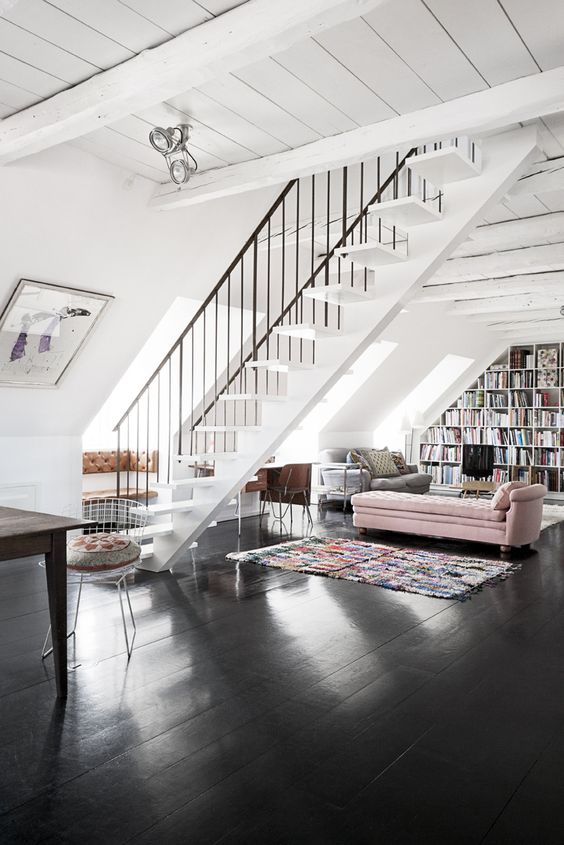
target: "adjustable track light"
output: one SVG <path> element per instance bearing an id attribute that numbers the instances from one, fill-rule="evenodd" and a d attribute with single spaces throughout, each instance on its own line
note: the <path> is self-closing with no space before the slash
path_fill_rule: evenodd
<path id="1" fill-rule="evenodd" d="M 192 173 L 196 171 L 198 166 L 196 161 L 187 148 L 191 127 L 186 124 L 168 128 L 156 127 L 149 132 L 149 140 L 154 149 L 163 155 L 167 163 L 171 180 L 176 184 L 180 186 L 188 182 Z"/>

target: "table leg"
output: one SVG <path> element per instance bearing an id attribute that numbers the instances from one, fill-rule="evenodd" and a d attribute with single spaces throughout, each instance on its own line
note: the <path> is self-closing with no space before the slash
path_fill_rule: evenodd
<path id="1" fill-rule="evenodd" d="M 46 555 L 46 572 L 53 650 L 57 694 L 58 698 L 66 698 L 67 694 L 67 577 L 66 554 L 66 534 L 61 531 L 52 535 L 51 540 L 51 550 Z"/>

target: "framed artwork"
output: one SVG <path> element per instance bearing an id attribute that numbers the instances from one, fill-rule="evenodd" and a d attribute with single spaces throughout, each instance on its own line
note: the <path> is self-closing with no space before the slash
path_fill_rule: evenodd
<path id="1" fill-rule="evenodd" d="M 0 386 L 55 387 L 75 357 L 107 305 L 114 298 L 107 295 L 25 279 L 21 279 L 0 317 Z"/>

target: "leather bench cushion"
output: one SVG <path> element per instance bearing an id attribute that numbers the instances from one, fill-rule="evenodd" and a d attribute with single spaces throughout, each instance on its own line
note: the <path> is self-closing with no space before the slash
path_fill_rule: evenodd
<path id="1" fill-rule="evenodd" d="M 141 546 L 129 537 L 121 534 L 100 532 L 92 534 L 84 534 L 71 539 L 67 546 L 67 565 L 69 569 L 82 572 L 98 572 L 119 569 L 129 565 L 139 558 L 141 551 Z"/>
<path id="2" fill-rule="evenodd" d="M 486 522 L 506 522 L 506 511 L 492 510 L 489 501 L 477 500 L 469 500 L 449 497 L 386 491 L 372 491 L 356 494 L 351 500 L 354 509 L 360 508 L 367 509 L 382 509 L 390 511 L 401 511 L 407 513 L 417 513 L 422 519 L 424 514 L 434 514 L 454 517 L 463 520 L 474 519 Z"/>

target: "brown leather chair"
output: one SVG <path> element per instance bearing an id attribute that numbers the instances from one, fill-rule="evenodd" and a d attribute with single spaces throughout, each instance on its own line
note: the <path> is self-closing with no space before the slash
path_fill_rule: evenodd
<path id="1" fill-rule="evenodd" d="M 292 524 L 292 505 L 302 506 L 303 512 L 307 513 L 308 521 L 313 526 L 313 521 L 310 510 L 311 492 L 311 478 L 312 464 L 300 463 L 298 464 L 287 464 L 280 468 L 268 468 L 267 489 L 261 493 L 262 502 L 261 521 L 263 516 L 267 501 L 271 504 L 273 516 L 276 521 L 282 522 L 289 510 Z M 277 504 L 279 509 L 277 516 L 275 508 Z"/>

